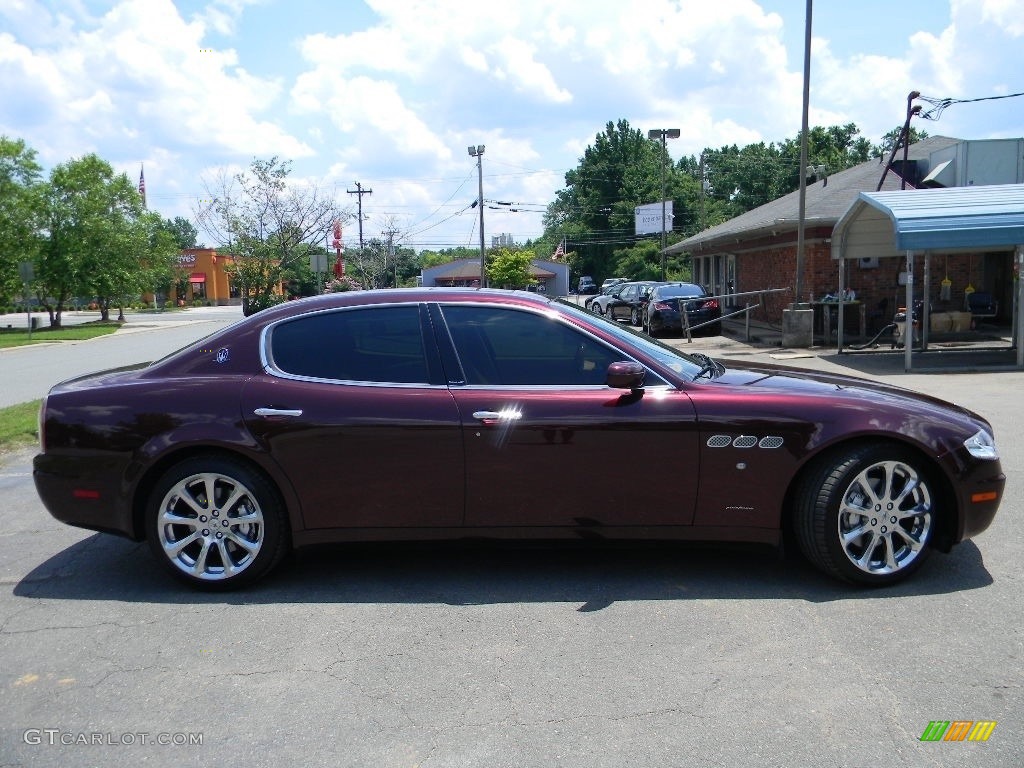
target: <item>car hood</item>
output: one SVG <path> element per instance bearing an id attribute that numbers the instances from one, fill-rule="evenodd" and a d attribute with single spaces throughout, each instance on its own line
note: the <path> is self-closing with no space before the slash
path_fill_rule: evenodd
<path id="1" fill-rule="evenodd" d="M 988 421 L 975 412 L 942 399 L 896 386 L 848 375 L 818 372 L 770 364 L 745 363 L 738 367 L 727 367 L 723 374 L 710 381 L 718 385 L 747 387 L 768 392 L 783 394 L 817 395 L 834 399 L 869 400 L 880 407 L 890 406 L 900 411 L 912 405 L 916 409 L 924 408 L 948 415 L 956 413 L 990 428 Z"/>

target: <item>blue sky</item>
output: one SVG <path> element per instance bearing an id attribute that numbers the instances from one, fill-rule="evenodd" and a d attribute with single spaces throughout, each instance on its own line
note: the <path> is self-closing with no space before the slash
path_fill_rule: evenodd
<path id="1" fill-rule="evenodd" d="M 397 229 L 402 243 L 418 249 L 477 244 L 476 169 L 465 147 L 484 143 L 484 198 L 518 203 L 520 213 L 485 208 L 485 234 L 510 233 L 519 243 L 542 233 L 540 213 L 605 123 L 623 118 L 637 129 L 680 127 L 682 136 L 668 144 L 673 157 L 699 154 L 701 148 L 793 138 L 800 126 L 806 0 L 502 0 L 379 0 L 328 2 L 309 0 L 110 0 L 0 0 L 0 133 L 28 141 L 45 167 L 94 151 L 136 180 L 144 162 L 149 206 L 164 215 L 190 217 L 219 172 L 241 170 L 255 157 L 279 156 L 293 161 L 293 183 L 321 185 L 344 208 L 355 211 L 354 182 L 374 191 L 364 198 L 365 237 Z M 941 98 L 976 99 L 1024 91 L 1020 54 L 1024 40 L 1024 0 L 862 0 L 856 3 L 817 0 L 813 12 L 811 125 L 856 124 L 872 143 L 903 120 L 908 91 Z M 914 123 L 928 133 L 975 139 L 1024 136 L 1023 97 L 953 105 L 937 120 Z M 344 233 L 349 248 L 358 238 L 354 223 Z"/>

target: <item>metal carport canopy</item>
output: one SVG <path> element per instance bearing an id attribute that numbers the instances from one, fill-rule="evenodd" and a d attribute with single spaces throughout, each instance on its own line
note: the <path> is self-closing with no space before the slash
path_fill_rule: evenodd
<path id="1" fill-rule="evenodd" d="M 833 228 L 832 257 L 838 260 L 877 257 L 906 257 L 906 272 L 910 277 L 906 286 L 906 307 L 913 306 L 914 291 L 913 280 L 915 251 L 927 254 L 967 250 L 981 251 L 1013 250 L 1015 266 L 1018 276 L 1024 264 L 1024 184 L 1014 184 L 877 192 L 862 192 Z M 1015 324 L 1013 338 L 1018 368 L 1024 367 L 1024 312 L 1019 311 L 1024 302 L 1024 284 L 1017 278 L 1013 299 Z M 905 344 L 906 371 L 911 370 L 912 343 Z M 844 270 L 840 269 L 841 290 Z"/>
<path id="2" fill-rule="evenodd" d="M 833 230 L 832 258 L 897 257 L 908 251 L 924 251 L 943 252 L 968 249 L 987 250 L 1024 244 L 1024 184 L 1016 184 L 879 192 L 860 192 L 857 199 L 840 219 Z"/>

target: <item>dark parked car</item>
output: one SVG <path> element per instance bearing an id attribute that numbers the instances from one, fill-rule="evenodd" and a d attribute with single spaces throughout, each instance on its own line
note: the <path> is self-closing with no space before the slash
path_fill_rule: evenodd
<path id="1" fill-rule="evenodd" d="M 684 330 L 684 315 L 690 327 L 711 323 L 700 328 L 696 332 L 714 335 L 721 333 L 721 322 L 713 322 L 721 318 L 721 309 L 718 300 L 714 298 L 704 298 L 709 295 L 702 286 L 688 283 L 674 283 L 659 286 L 652 291 L 642 316 L 644 330 L 652 336 L 663 332 Z"/>
<path id="2" fill-rule="evenodd" d="M 634 324 L 639 326 L 640 309 L 646 302 L 648 294 L 651 288 L 659 283 L 652 281 L 623 282 L 610 289 L 608 293 L 604 293 L 594 298 L 589 309 L 596 314 L 605 315 L 611 319 L 620 320 L 627 320 Z"/>
<path id="3" fill-rule="evenodd" d="M 292 547 L 345 540 L 475 537 L 653 538 L 736 541 L 777 545 L 790 533 L 813 564 L 841 579 L 872 585 L 893 583 L 917 570 L 932 549 L 944 550 L 988 528 L 1000 502 L 1005 482 L 988 421 L 968 410 L 893 386 L 749 362 L 726 365 L 705 355 L 688 355 L 572 305 L 529 293 L 458 289 L 409 289 L 325 294 L 268 308 L 147 367 L 99 373 L 58 384 L 45 397 L 40 414 L 41 450 L 34 460 L 35 485 L 47 509 L 61 522 L 148 541 L 154 556 L 169 572 L 194 585 L 217 589 L 247 584 L 268 573 Z M 599 506 L 567 478 L 623 476 L 632 482 L 605 484 Z"/>

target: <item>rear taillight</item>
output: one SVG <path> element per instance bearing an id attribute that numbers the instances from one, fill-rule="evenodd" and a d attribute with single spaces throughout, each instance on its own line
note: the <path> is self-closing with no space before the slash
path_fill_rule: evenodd
<path id="1" fill-rule="evenodd" d="M 701 305 L 701 309 L 716 309 L 720 306 L 716 299 L 709 299 Z"/>
<path id="2" fill-rule="evenodd" d="M 653 309 L 660 311 L 668 310 L 672 309 L 671 305 L 663 302 L 658 301 L 653 303 Z"/>

